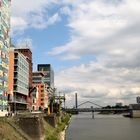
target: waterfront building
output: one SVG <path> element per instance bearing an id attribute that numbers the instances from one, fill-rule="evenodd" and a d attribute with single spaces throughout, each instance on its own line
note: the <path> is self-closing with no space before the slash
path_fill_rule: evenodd
<path id="1" fill-rule="evenodd" d="M 45 76 L 43 72 L 39 71 L 41 72 L 36 71 L 38 72 L 33 72 L 32 75 L 32 83 L 35 84 L 40 83 L 44 83 L 44 76 Z"/>
<path id="2" fill-rule="evenodd" d="M 44 77 L 44 83 L 53 88 L 54 88 L 54 72 L 52 67 L 51 64 L 38 64 L 37 70 L 40 71 L 42 71 L 43 72 L 45 76 Z"/>
<path id="3" fill-rule="evenodd" d="M 0 112 L 3 111 L 7 111 L 7 107 L 8 103 L 7 100 L 7 96 L 9 91 L 7 90 L 8 88 L 8 72 L 9 56 L 9 52 L 8 52 L 10 45 L 10 6 L 11 0 L 0 0 Z"/>
<path id="4" fill-rule="evenodd" d="M 32 69 L 33 65 L 32 60 L 32 53 L 31 49 L 27 48 L 19 48 L 14 50 L 17 51 L 21 53 L 26 57 L 27 61 L 29 64 L 29 88 L 32 88 Z"/>
<path id="5" fill-rule="evenodd" d="M 48 93 L 46 89 L 47 89 L 47 86 L 44 82 L 44 76 L 45 76 L 43 72 L 33 72 L 32 78 L 34 79 L 32 79 L 33 83 L 32 86 L 37 88 L 36 89 L 36 90 L 33 91 L 35 92 L 32 92 L 32 110 L 43 110 L 48 108 Z"/>
<path id="6" fill-rule="evenodd" d="M 32 52 L 30 48 L 26 46 L 28 46 L 29 45 L 23 46 L 22 45 L 18 47 L 21 47 L 17 49 L 14 50 L 20 52 L 21 53 L 25 56 L 27 61 L 29 65 L 29 80 L 28 95 L 27 101 L 28 103 L 28 107 L 27 107 L 30 111 L 32 103 L 31 95 L 33 90 L 32 83 L 32 69 L 33 65 L 32 60 Z"/>
<path id="7" fill-rule="evenodd" d="M 9 77 L 8 82 L 9 80 L 8 87 L 8 88 L 10 92 L 8 98 L 10 108 L 9 110 L 14 112 L 16 111 L 23 110 L 27 109 L 27 99 L 28 95 L 29 79 L 29 63 L 27 61 L 26 57 L 21 53 L 17 51 L 12 47 L 11 47 L 9 51 L 9 62 L 10 60 L 9 69 Z"/>
<path id="8" fill-rule="evenodd" d="M 140 103 L 140 96 L 136 97 L 136 100 L 139 105 Z"/>
<path id="9" fill-rule="evenodd" d="M 140 118 L 140 104 L 130 104 L 129 106 L 130 112 L 130 116 L 133 118 Z"/>

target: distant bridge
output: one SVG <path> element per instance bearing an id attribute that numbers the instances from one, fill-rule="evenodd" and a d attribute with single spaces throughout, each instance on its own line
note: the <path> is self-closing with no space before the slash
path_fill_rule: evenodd
<path id="1" fill-rule="evenodd" d="M 80 112 L 104 112 L 102 111 L 107 112 L 107 111 L 110 112 L 125 112 L 129 111 L 129 109 L 123 108 L 76 108 L 78 109 L 74 108 L 66 108 L 65 111 L 68 112 L 77 112 L 75 111 Z"/>
<path id="2" fill-rule="evenodd" d="M 90 101 L 85 101 L 87 102 L 84 102 L 78 105 L 77 108 L 85 104 L 90 103 L 91 104 L 99 107 L 102 108 L 104 106 L 102 106 Z"/>
<path id="3" fill-rule="evenodd" d="M 66 108 L 65 111 L 73 114 L 78 114 L 80 112 L 117 112 L 115 113 L 120 112 L 129 112 L 129 109 L 127 108 L 105 108 L 102 106 L 90 101 L 85 101 L 87 102 L 84 102 L 78 105 L 76 102 L 76 107 L 74 108 Z M 92 105 L 90 108 L 78 108 L 85 104 L 86 104 L 89 103 L 98 107 L 94 108 L 93 107 Z"/>

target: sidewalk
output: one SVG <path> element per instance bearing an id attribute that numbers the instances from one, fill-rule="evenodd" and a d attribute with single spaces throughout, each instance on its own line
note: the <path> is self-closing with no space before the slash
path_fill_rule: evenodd
<path id="1" fill-rule="evenodd" d="M 6 111 L 0 111 L 0 117 L 3 117 L 7 114 L 9 113 Z"/>

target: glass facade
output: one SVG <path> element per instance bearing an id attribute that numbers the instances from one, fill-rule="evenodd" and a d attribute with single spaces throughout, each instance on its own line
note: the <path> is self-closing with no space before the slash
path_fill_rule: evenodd
<path id="1" fill-rule="evenodd" d="M 43 72 L 45 76 L 44 77 L 44 83 L 45 83 L 51 87 L 53 88 L 54 86 L 54 72 L 51 66 L 51 64 L 38 64 L 38 71 L 42 71 Z"/>
<path id="2" fill-rule="evenodd" d="M 26 59 L 23 55 L 24 54 L 18 53 L 20 52 L 15 52 L 14 55 L 15 55 L 14 58 L 14 92 L 18 92 L 19 93 L 27 96 L 28 95 L 29 79 L 29 65 Z"/>
<path id="3" fill-rule="evenodd" d="M 0 111 L 6 110 L 7 108 L 7 98 L 8 90 L 7 92 L 8 84 L 8 67 L 9 67 L 8 63 L 9 59 L 9 55 L 8 50 L 10 46 L 10 1 L 12 0 L 0 0 Z"/>

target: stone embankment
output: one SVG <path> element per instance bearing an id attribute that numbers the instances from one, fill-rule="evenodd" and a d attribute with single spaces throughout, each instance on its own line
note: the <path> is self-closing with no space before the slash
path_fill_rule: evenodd
<path id="1" fill-rule="evenodd" d="M 16 140 L 14 139 L 23 140 L 65 140 L 65 132 L 69 123 L 70 117 L 70 115 L 68 114 L 64 114 L 60 117 L 56 116 L 55 114 L 50 116 L 38 115 L 29 115 L 25 114 L 27 115 L 21 115 L 14 117 L 8 118 L 4 118 L 0 120 L 0 127 L 3 126 L 7 127 L 5 129 L 5 130 L 9 128 L 10 132 L 8 132 L 8 138 L 7 138 L 6 131 L 0 130 L 0 136 L 2 136 L 2 139 L 7 139 L 10 137 L 10 140 Z M 15 134 L 16 135 L 12 135 L 13 131 Z M 11 137 L 9 136 L 11 135 Z"/>

